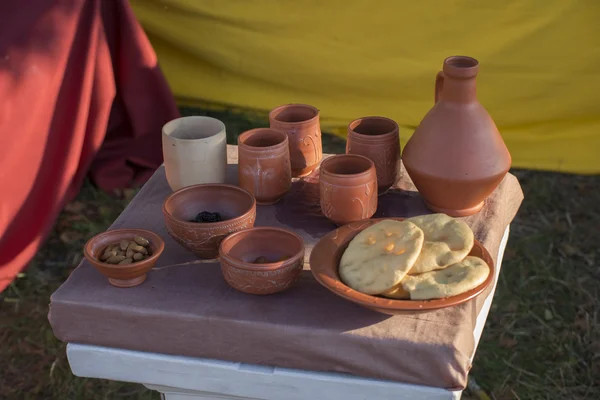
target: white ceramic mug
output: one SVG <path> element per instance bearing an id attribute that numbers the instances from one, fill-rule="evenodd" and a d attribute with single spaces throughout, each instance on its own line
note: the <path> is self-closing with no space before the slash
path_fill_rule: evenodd
<path id="1" fill-rule="evenodd" d="M 163 156 L 167 181 L 174 191 L 187 186 L 206 183 L 224 183 L 226 179 L 227 157 L 226 127 L 222 121 L 214 118 L 202 116 L 189 116 L 172 120 L 163 126 L 162 133 Z"/>

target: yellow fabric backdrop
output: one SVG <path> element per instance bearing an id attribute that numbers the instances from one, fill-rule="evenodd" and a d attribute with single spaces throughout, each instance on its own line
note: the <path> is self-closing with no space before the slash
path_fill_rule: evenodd
<path id="1" fill-rule="evenodd" d="M 516 0 L 504 1 L 470 0 L 327 1 L 209 0 L 131 0 L 134 9 L 157 51 L 161 65 L 175 94 L 181 102 L 205 101 L 211 103 L 264 111 L 282 103 L 303 102 L 315 105 L 322 111 L 323 127 L 343 135 L 348 121 L 360 116 L 381 115 L 395 119 L 401 127 L 403 145 L 432 104 L 434 78 L 446 55 L 468 55 L 477 58 L 481 64 L 478 80 L 479 99 L 495 120 L 512 154 L 513 166 L 583 173 L 600 173 L 600 0 Z"/>

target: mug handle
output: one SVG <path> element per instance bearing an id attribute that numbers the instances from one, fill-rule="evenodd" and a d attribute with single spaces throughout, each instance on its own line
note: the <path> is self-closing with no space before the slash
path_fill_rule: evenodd
<path id="1" fill-rule="evenodd" d="M 435 82 L 435 89 L 434 102 L 437 103 L 439 99 L 441 92 L 443 88 L 444 79 L 444 75 L 443 71 L 439 71 L 437 74 Z"/>

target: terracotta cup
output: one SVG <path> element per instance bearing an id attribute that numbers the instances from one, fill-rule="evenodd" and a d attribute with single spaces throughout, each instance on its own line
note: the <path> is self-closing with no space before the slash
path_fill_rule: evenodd
<path id="1" fill-rule="evenodd" d="M 288 143 L 288 137 L 284 132 L 266 128 L 258 128 L 242 133 L 238 139 L 238 169 L 239 185 L 251 193 L 256 199 L 257 204 L 262 205 L 273 204 L 280 200 L 291 187 L 291 174 L 290 157 Z"/>
<path id="2" fill-rule="evenodd" d="M 274 129 L 281 130 L 287 133 L 289 140 L 290 155 L 291 159 L 292 176 L 297 177 L 305 176 L 311 173 L 319 164 L 322 158 L 322 145 L 320 124 L 319 117 L 319 110 L 313 106 L 302 104 L 290 104 L 280 106 L 274 109 L 269 113 L 270 127 Z"/>
<path id="3" fill-rule="evenodd" d="M 293 286 L 299 279 L 303 269 L 305 248 L 303 241 L 298 235 L 290 231 L 278 228 L 268 227 L 257 227 L 238 232 L 229 236 L 221 243 L 219 253 L 221 266 L 223 275 L 228 284 L 237 290 L 251 294 L 270 294 L 283 291 Z M 261 263 L 255 263 L 257 259 L 261 259 Z"/>
<path id="4" fill-rule="evenodd" d="M 226 179 L 227 157 L 226 129 L 224 123 L 214 118 L 202 116 L 192 116 L 175 119 L 165 124 L 162 130 L 162 140 L 165 171 L 167 180 L 173 191 L 192 185 L 208 183 L 224 183 Z"/>
<path id="5" fill-rule="evenodd" d="M 377 178 L 374 163 L 369 158 L 359 155 L 348 154 L 332 156 L 326 159 L 321 163 L 320 172 L 320 203 L 323 214 L 333 222 L 339 225 L 343 225 L 355 221 L 371 218 L 376 211 L 378 202 L 377 197 Z"/>
<path id="6" fill-rule="evenodd" d="M 378 194 L 383 194 L 398 180 L 400 172 L 400 152 L 399 129 L 398 124 L 394 121 L 388 118 L 382 117 L 364 117 L 352 121 L 348 126 L 348 135 L 346 149 L 346 154 L 356 154 L 366 156 L 374 162 L 377 174 Z"/>

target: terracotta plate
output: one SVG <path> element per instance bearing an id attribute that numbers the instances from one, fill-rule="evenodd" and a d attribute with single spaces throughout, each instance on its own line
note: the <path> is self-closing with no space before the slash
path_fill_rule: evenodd
<path id="1" fill-rule="evenodd" d="M 369 226 L 386 219 L 403 220 L 403 218 L 382 218 L 356 222 L 340 227 L 324 236 L 315 246 L 310 257 L 310 264 L 311 270 L 316 280 L 335 294 L 347 300 L 379 312 L 390 315 L 394 315 L 428 311 L 452 306 L 463 303 L 477 296 L 494 281 L 494 263 L 489 253 L 480 242 L 476 240 L 470 255 L 479 257 L 486 261 L 490 268 L 490 273 L 487 279 L 479 286 L 460 295 L 440 299 L 424 300 L 395 300 L 364 294 L 354 290 L 344 284 L 341 280 L 338 273 L 339 262 L 343 253 L 352 239 L 361 231 Z"/>

